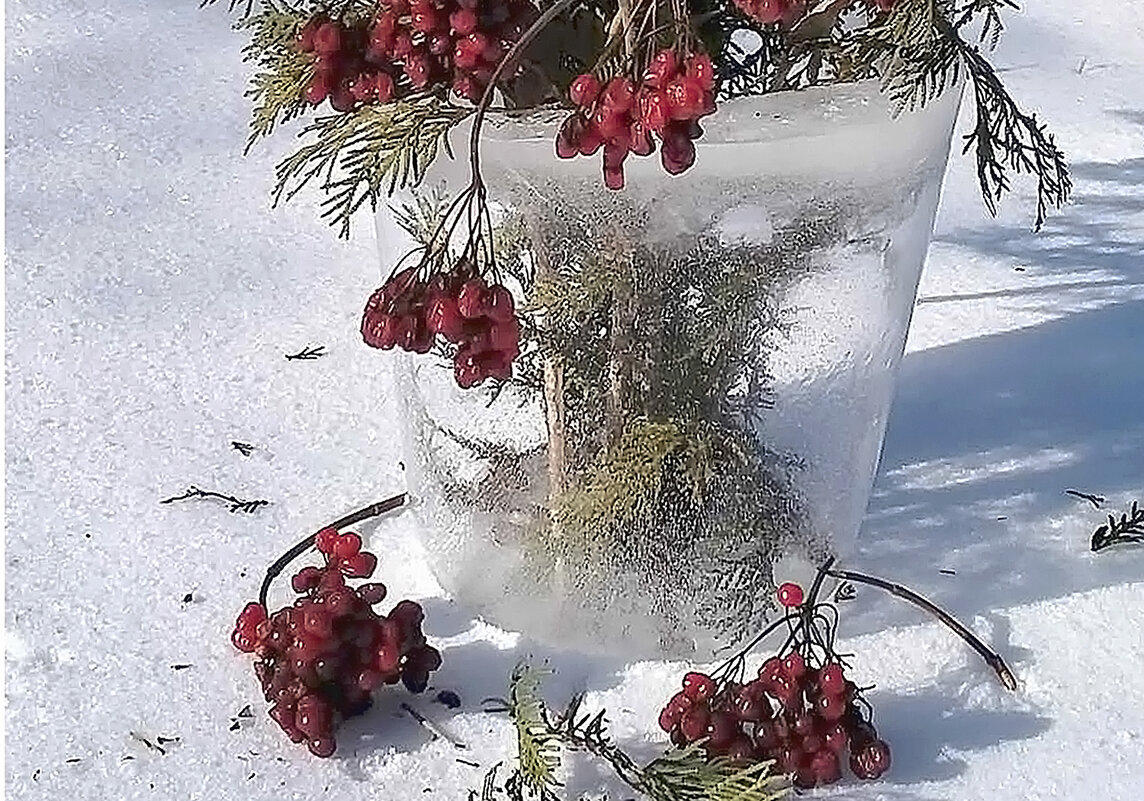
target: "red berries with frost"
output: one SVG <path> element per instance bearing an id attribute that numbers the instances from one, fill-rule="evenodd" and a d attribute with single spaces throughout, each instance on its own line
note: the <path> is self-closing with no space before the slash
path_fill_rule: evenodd
<path id="1" fill-rule="evenodd" d="M 371 694 L 385 684 L 403 683 L 409 691 L 420 692 L 427 686 L 429 674 L 441 666 L 440 652 L 427 644 L 421 627 L 424 615 L 419 604 L 403 600 L 386 617 L 370 608 L 385 599 L 386 587 L 377 582 L 362 585 L 355 590 L 346 587 L 344 576 L 368 576 L 376 567 L 376 556 L 362 549 L 360 536 L 324 528 L 315 535 L 315 544 L 325 560 L 321 567 L 304 567 L 294 575 L 291 584 L 298 596 L 293 605 L 269 614 L 261 604 L 249 603 L 238 616 L 231 640 L 238 649 L 256 655 L 255 672 L 267 701 L 271 702 L 270 716 L 293 742 L 304 743 L 315 756 L 328 757 L 336 751 L 335 731 L 341 720 L 361 714 L 371 706 Z"/>

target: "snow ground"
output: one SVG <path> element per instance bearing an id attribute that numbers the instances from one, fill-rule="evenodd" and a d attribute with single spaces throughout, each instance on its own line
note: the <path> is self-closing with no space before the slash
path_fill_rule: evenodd
<path id="1" fill-rule="evenodd" d="M 400 487 L 384 356 L 359 347 L 358 312 L 379 271 L 368 219 L 349 244 L 334 240 L 306 201 L 274 213 L 265 202 L 275 160 L 291 145 L 284 137 L 241 160 L 246 112 L 240 44 L 220 7 L 200 12 L 195 2 L 16 0 L 7 4 L 6 609 L 6 788 L 11 799 L 460 799 L 482 776 L 389 704 L 343 733 L 339 758 L 322 762 L 286 742 L 263 714 L 249 666 L 226 642 L 235 612 L 254 593 L 262 567 L 301 533 Z M 860 676 L 875 682 L 879 726 L 894 748 L 895 768 L 882 783 L 838 785 L 821 796 L 860 799 L 1130 799 L 1144 792 L 1144 555 L 1137 549 L 1091 556 L 1086 540 L 1102 514 L 1063 490 L 1099 491 L 1120 509 L 1144 487 L 1144 7 L 1115 0 L 1043 0 L 1013 18 L 1000 57 L 1010 89 L 1043 112 L 1073 161 L 1077 201 L 1035 237 L 1028 232 L 1029 186 L 993 221 L 980 209 L 968 160 L 955 159 L 919 301 L 875 495 L 855 564 L 914 585 L 985 631 L 1020 674 L 1022 692 L 1007 695 L 961 644 L 902 604 L 863 592 L 843 622 Z M 524 652 L 552 656 L 552 696 L 580 686 L 612 710 L 618 736 L 646 753 L 656 700 L 668 693 L 680 666 L 577 659 L 483 629 L 437 594 L 402 517 L 363 527 L 383 553 L 383 577 L 396 593 L 427 597 L 428 631 L 448 647 L 436 684 L 462 692 L 462 713 L 420 704 L 473 747 L 463 757 L 488 766 L 513 753 L 505 721 L 473 711 L 482 697 L 499 693 L 511 664 Z M 273 502 L 253 515 L 233 515 L 216 506 L 156 503 L 192 483 Z M 568 780 L 572 792 L 598 787 L 593 769 L 579 764 Z M 315 361 L 284 361 L 283 353 L 323 343 L 330 355 Z M 132 738 L 180 737 L 161 755 Z M 249 702 L 258 714 L 230 732 L 231 717 Z M 248 459 L 229 448 L 236 438 L 257 446 Z"/>

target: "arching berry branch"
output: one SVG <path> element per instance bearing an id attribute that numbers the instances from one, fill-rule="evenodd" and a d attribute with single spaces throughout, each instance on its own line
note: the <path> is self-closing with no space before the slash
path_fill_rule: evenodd
<path id="1" fill-rule="evenodd" d="M 311 534 L 290 548 L 268 567 L 260 588 L 258 604 L 266 608 L 268 593 L 271 583 L 296 559 L 315 545 L 317 534 Z M 342 517 L 327 525 L 322 530 L 340 530 L 367 519 L 393 511 L 404 505 L 408 496 L 403 493 L 372 504 Z"/>
<path id="2" fill-rule="evenodd" d="M 919 594 L 900 584 L 855 571 L 834 569 L 829 563 L 820 570 L 820 575 L 826 575 L 844 581 L 874 586 L 911 603 L 927 611 L 949 628 L 977 652 L 994 671 L 1003 685 L 1011 691 L 1016 691 L 1018 687 L 1016 679 L 1011 669 L 1001 656 L 989 647 L 969 629 L 950 614 Z"/>

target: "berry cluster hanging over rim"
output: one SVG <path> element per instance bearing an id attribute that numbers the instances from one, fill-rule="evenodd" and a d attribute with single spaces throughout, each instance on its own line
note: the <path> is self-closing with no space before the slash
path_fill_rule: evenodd
<path id="1" fill-rule="evenodd" d="M 347 0 L 335 3 L 317 0 L 230 0 L 230 9 L 244 8 L 239 25 L 252 33 L 246 57 L 257 65 L 250 96 L 255 104 L 251 144 L 284 121 L 319 113 L 302 133 L 312 140 L 279 166 L 275 199 L 289 198 L 315 179 L 327 191 L 325 214 L 347 234 L 350 218 L 364 203 L 375 209 L 385 196 L 420 183 L 459 123 L 472 120 L 468 157 L 472 179 L 416 254 L 415 266 L 396 265 L 387 283 L 370 298 L 360 327 L 366 344 L 421 353 L 437 350 L 451 361 L 460 387 L 511 380 L 523 322 L 505 312 L 491 240 L 490 219 L 478 152 L 483 121 L 495 102 L 505 110 L 566 108 L 569 112 L 553 137 L 554 159 L 601 155 L 601 185 L 622 192 L 627 159 L 657 154 L 665 173 L 681 176 L 702 156 L 703 118 L 719 113 L 720 103 L 736 97 L 865 79 L 879 79 L 897 109 L 922 105 L 968 75 L 977 103 L 977 118 L 965 146 L 975 151 L 984 198 L 991 211 L 1010 186 L 1010 172 L 1030 172 L 1038 178 L 1037 226 L 1050 206 L 1063 204 L 1072 189 L 1064 159 L 1041 123 L 1018 108 L 972 37 L 993 46 L 1002 28 L 999 12 L 1010 0 L 616 0 Z"/>

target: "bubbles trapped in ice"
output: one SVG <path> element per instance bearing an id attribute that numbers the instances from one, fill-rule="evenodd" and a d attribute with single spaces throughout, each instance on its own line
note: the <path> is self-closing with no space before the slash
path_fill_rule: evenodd
<path id="1" fill-rule="evenodd" d="M 758 204 L 744 204 L 732 208 L 723 213 L 716 222 L 715 230 L 719 238 L 719 244 L 723 246 L 742 245 L 754 245 L 771 244 L 775 231 L 766 207 Z"/>

